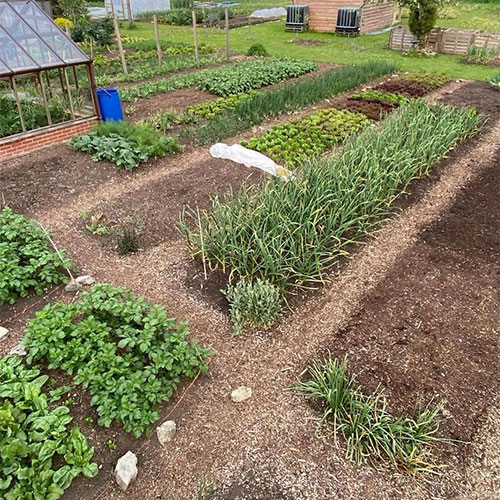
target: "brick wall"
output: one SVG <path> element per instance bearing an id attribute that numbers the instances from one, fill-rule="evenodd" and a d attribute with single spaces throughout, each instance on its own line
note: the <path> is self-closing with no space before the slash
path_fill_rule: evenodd
<path id="1" fill-rule="evenodd" d="M 76 122 L 57 125 L 48 129 L 33 131 L 18 137 L 7 138 L 0 141 L 0 161 L 15 157 L 24 154 L 55 144 L 70 140 L 74 135 L 86 133 L 96 123 L 97 119 L 94 117 Z"/>

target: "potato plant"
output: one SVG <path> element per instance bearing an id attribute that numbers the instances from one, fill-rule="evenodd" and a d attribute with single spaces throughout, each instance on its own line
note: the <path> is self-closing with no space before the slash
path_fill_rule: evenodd
<path id="1" fill-rule="evenodd" d="M 282 163 L 289 168 L 296 167 L 308 159 L 323 152 L 369 124 L 370 120 L 364 115 L 344 110 L 330 109 L 324 109 L 316 112 L 302 119 L 273 127 L 262 136 L 253 138 L 249 141 L 241 141 L 242 145 L 268 155 L 278 163 Z"/>
<path id="2" fill-rule="evenodd" d="M 74 478 L 81 474 L 87 477 L 92 477 L 98 474 L 97 463 L 91 463 L 94 451 L 78 428 L 67 429 L 72 419 L 66 406 L 53 406 L 60 392 L 56 389 L 47 394 L 43 392 L 43 388 L 49 377 L 41 374 L 38 368 L 27 369 L 19 357 L 8 356 L 0 360 L 0 498 L 7 500 L 29 500 L 38 499 L 57 500 L 71 484 Z"/>
<path id="3" fill-rule="evenodd" d="M 0 213 L 0 305 L 7 303 L 14 304 L 19 297 L 26 297 L 33 291 L 37 294 L 41 294 L 47 287 L 67 281 L 67 276 L 62 272 L 63 266 L 72 267 L 71 263 L 64 255 L 64 251 L 60 252 L 62 260 L 53 249 L 42 228 L 33 220 L 13 212 L 11 208 L 5 207 Z"/>
<path id="4" fill-rule="evenodd" d="M 167 316 L 163 307 L 149 304 L 141 297 L 135 298 L 129 290 L 108 285 L 99 285 L 82 294 L 81 300 L 68 305 L 60 303 L 47 306 L 36 315 L 27 328 L 24 343 L 28 351 L 27 361 L 42 360 L 47 362 L 49 369 L 61 369 L 74 377 L 74 382 L 89 390 L 92 396 L 91 402 L 99 416 L 98 424 L 108 428 L 114 420 L 123 425 L 124 429 L 138 437 L 145 432 L 149 434 L 151 425 L 159 418 L 160 412 L 158 405 L 172 397 L 181 377 L 192 378 L 199 372 L 207 370 L 206 358 L 210 355 L 211 351 L 185 339 L 189 332 L 187 325 Z"/>

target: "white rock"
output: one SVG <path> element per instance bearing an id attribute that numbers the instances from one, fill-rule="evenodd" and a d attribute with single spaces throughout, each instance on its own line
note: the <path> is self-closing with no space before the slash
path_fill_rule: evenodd
<path id="1" fill-rule="evenodd" d="M 164 445 L 174 439 L 176 432 L 176 425 L 175 421 L 169 420 L 171 421 L 166 421 L 162 424 L 156 429 L 158 439 L 161 445 Z"/>
<path id="2" fill-rule="evenodd" d="M 7 336 L 9 332 L 10 331 L 6 328 L 0 326 L 0 340 L 1 340 Z"/>
<path id="3" fill-rule="evenodd" d="M 252 396 L 252 389 L 249 387 L 242 386 L 232 391 L 231 396 L 231 398 L 233 402 L 242 402 L 248 399 Z"/>
<path id="4" fill-rule="evenodd" d="M 91 276 L 89 275 L 84 275 L 76 278 L 76 282 L 82 285 L 91 285 L 95 283 L 95 279 Z"/>
<path id="5" fill-rule="evenodd" d="M 25 356 L 27 355 L 27 351 L 25 346 L 19 343 L 9 351 L 9 354 L 12 355 Z"/>
<path id="6" fill-rule="evenodd" d="M 80 290 L 83 288 L 82 285 L 75 280 L 70 280 L 66 286 L 65 289 L 65 291 L 70 292 L 75 292 Z"/>
<path id="7" fill-rule="evenodd" d="M 129 451 L 119 459 L 116 465 L 115 470 L 115 478 L 117 483 L 123 491 L 126 491 L 130 483 L 136 479 L 138 473 L 137 464 L 137 458 L 135 454 Z"/>

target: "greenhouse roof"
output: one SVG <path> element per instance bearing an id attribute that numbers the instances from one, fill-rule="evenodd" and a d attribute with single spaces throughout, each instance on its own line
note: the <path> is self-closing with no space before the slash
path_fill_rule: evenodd
<path id="1" fill-rule="evenodd" d="M 12 76 L 16 74 L 89 62 L 90 58 L 69 38 L 35 2 L 23 0 L 0 0 L 0 76 Z"/>

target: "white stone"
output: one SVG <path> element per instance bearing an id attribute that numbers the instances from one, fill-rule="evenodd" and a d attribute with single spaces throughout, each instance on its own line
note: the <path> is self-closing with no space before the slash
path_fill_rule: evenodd
<path id="1" fill-rule="evenodd" d="M 169 420 L 160 425 L 156 430 L 159 441 L 161 445 L 165 445 L 166 443 L 170 442 L 174 439 L 176 432 L 176 425 L 175 421 Z"/>
<path id="2" fill-rule="evenodd" d="M 10 331 L 6 328 L 0 326 L 0 340 L 1 340 L 7 336 L 9 332 Z"/>
<path id="3" fill-rule="evenodd" d="M 119 459 L 116 465 L 115 470 L 115 478 L 117 483 L 123 491 L 126 491 L 131 482 L 135 480 L 137 476 L 138 472 L 137 465 L 137 458 L 135 454 L 129 451 Z"/>
<path id="4" fill-rule="evenodd" d="M 18 344 L 10 350 L 9 353 L 11 355 L 25 356 L 27 355 L 27 351 L 25 346 L 21 344 Z"/>
<path id="5" fill-rule="evenodd" d="M 65 291 L 70 292 L 75 292 L 80 290 L 83 288 L 82 285 L 75 280 L 70 280 L 66 286 L 65 289 Z"/>
<path id="6" fill-rule="evenodd" d="M 252 389 L 249 387 L 242 386 L 232 391 L 231 396 L 232 401 L 235 402 L 242 402 L 248 399 L 252 396 Z"/>
<path id="7" fill-rule="evenodd" d="M 82 285 L 91 285 L 95 283 L 95 279 L 91 276 L 89 275 L 84 275 L 76 278 L 76 282 Z"/>

